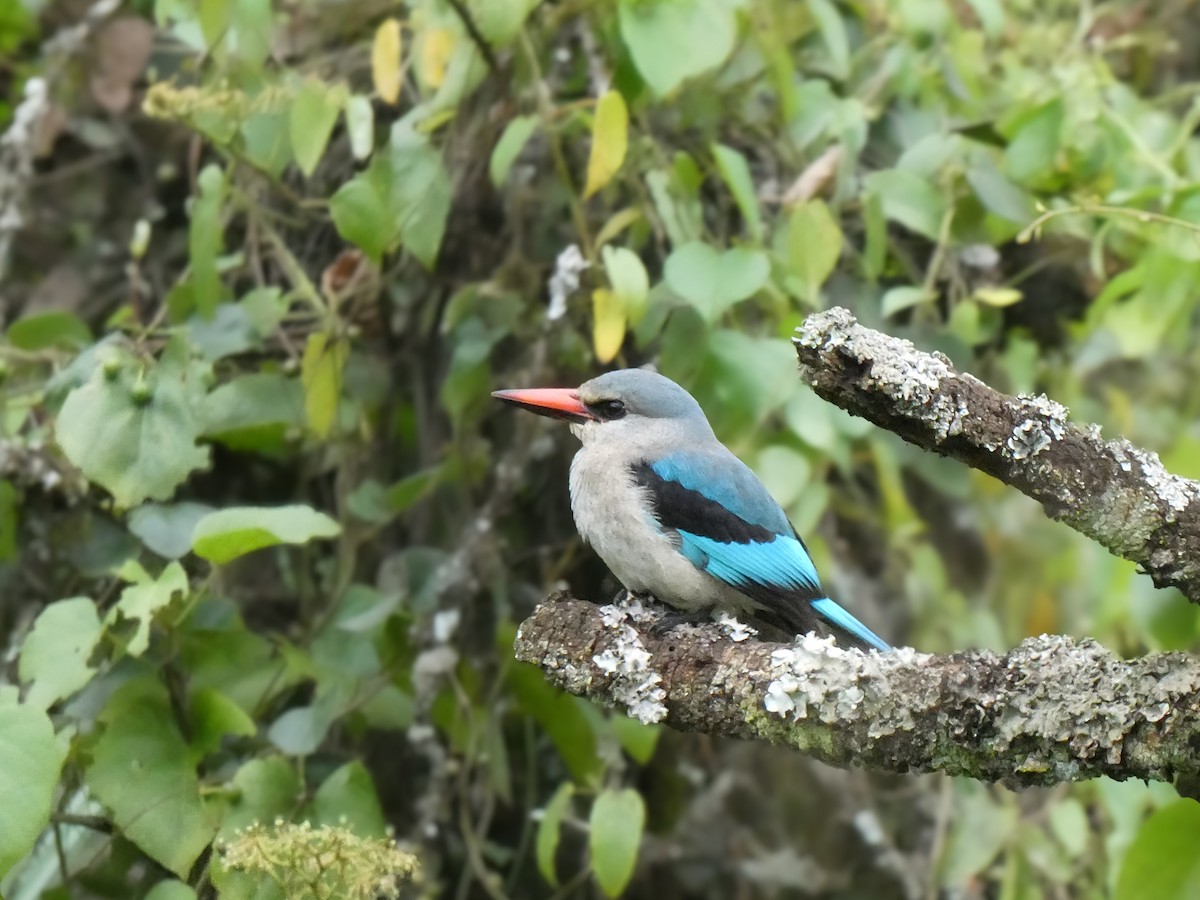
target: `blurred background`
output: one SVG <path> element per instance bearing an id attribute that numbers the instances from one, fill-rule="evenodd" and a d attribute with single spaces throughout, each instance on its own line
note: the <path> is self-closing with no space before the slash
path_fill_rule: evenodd
<path id="1" fill-rule="evenodd" d="M 780 749 L 670 732 L 560 694 L 511 656 L 516 626 L 554 588 L 606 603 L 619 587 L 573 530 L 565 481 L 575 442 L 562 426 L 495 405 L 491 389 L 576 384 L 608 368 L 652 364 L 696 394 L 721 438 L 758 472 L 804 536 L 833 595 L 891 641 L 933 652 L 1008 647 L 1042 631 L 1095 638 L 1124 656 L 1196 646 L 1198 611 L 987 476 L 919 450 L 819 400 L 799 381 L 789 337 L 808 312 L 841 304 L 869 326 L 910 338 L 1005 392 L 1046 393 L 1086 421 L 1160 454 L 1171 472 L 1200 478 L 1200 236 L 1200 3 L 1042 0 L 341 0 L 0 0 L 0 635 L 0 884 L 6 898 L 346 897 L 551 898 L 1195 898 L 1200 809 L 1169 786 L 1103 781 L 1021 792 L 938 776 L 884 777 L 829 768 Z M 416 878 L 391 883 L 416 856 Z"/>

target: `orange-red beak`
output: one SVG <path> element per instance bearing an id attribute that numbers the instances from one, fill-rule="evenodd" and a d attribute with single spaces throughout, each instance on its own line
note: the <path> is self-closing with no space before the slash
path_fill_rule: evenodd
<path id="1" fill-rule="evenodd" d="M 579 423 L 596 419 L 580 400 L 576 389 L 550 388 L 548 389 L 524 389 L 495 391 L 491 394 L 496 399 L 519 406 L 537 414 Z"/>

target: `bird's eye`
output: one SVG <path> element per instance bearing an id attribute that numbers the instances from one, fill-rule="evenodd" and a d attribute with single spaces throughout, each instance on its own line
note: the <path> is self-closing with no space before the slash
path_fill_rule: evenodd
<path id="1" fill-rule="evenodd" d="M 589 406 L 592 412 L 601 420 L 609 421 L 622 418 L 626 414 L 625 404 L 619 399 L 600 400 Z"/>

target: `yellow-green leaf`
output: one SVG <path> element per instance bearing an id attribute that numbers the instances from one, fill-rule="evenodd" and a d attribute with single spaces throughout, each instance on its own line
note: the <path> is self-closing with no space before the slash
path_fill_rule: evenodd
<path id="1" fill-rule="evenodd" d="M 593 120 L 592 145 L 588 163 L 586 182 L 583 197 L 587 199 L 609 183 L 620 168 L 626 155 L 628 140 L 628 112 L 624 99 L 618 91 L 610 90 L 599 99 Z"/>
<path id="2" fill-rule="evenodd" d="M 601 254 L 606 274 L 613 293 L 618 299 L 627 321 L 636 325 L 645 313 L 649 290 L 649 276 L 640 258 L 632 251 L 625 248 L 605 246 Z"/>
<path id="3" fill-rule="evenodd" d="M 793 209 L 788 222 L 786 250 L 788 268 L 799 282 L 798 286 L 806 299 L 815 300 L 821 287 L 832 273 L 838 263 L 844 243 L 844 237 L 837 221 L 833 216 L 824 201 L 817 199 L 797 206 Z"/>
<path id="4" fill-rule="evenodd" d="M 347 347 L 343 341 L 337 339 L 331 340 L 324 332 L 315 332 L 310 336 L 305 348 L 301 368 L 301 378 L 305 394 L 305 406 L 308 423 L 313 433 L 322 438 L 329 436 L 335 421 L 341 389 L 343 371 L 347 355 Z"/>
<path id="5" fill-rule="evenodd" d="M 575 787 L 571 781 L 565 781 L 558 789 L 544 808 L 536 839 L 536 856 L 539 870 L 548 883 L 555 887 L 559 885 L 556 867 L 556 857 L 561 835 L 561 826 L 563 818 L 569 810 Z"/>
<path id="6" fill-rule="evenodd" d="M 1006 307 L 1015 304 L 1023 299 L 1023 292 L 1015 288 L 997 287 L 981 287 L 974 291 L 973 297 L 976 301 L 992 307 Z"/>
<path id="7" fill-rule="evenodd" d="M 627 312 L 623 296 L 604 288 L 597 288 L 593 293 L 593 339 L 594 349 L 598 362 L 605 363 L 611 361 L 618 353 L 624 341 L 627 319 Z"/>
<path id="8" fill-rule="evenodd" d="M 425 28 L 419 33 L 415 48 L 415 57 L 416 73 L 422 84 L 431 89 L 436 89 L 445 81 L 447 69 L 455 46 L 455 34 L 448 28 Z"/>
<path id="9" fill-rule="evenodd" d="M 334 88 L 314 79 L 310 79 L 300 88 L 290 109 L 289 130 L 294 157 L 297 165 L 306 177 L 311 175 L 321 160 L 342 107 L 345 94 L 344 88 Z"/>
<path id="10" fill-rule="evenodd" d="M 371 64 L 373 83 L 376 91 L 382 100 L 390 105 L 394 105 L 398 102 L 402 85 L 402 37 L 400 22 L 394 18 L 389 18 L 379 25 L 375 33 L 372 47 Z"/>

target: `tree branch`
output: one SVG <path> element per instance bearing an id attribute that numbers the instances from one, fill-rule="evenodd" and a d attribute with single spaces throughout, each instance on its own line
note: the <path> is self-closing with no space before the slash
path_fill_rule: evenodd
<path id="1" fill-rule="evenodd" d="M 1156 454 L 1137 448 L 1124 438 L 1105 442 L 1097 425 L 1082 427 L 1069 423 L 1065 407 L 1045 397 L 1009 396 L 996 391 L 969 374 L 957 372 L 943 354 L 918 351 L 911 342 L 864 328 L 846 309 L 836 308 L 809 316 L 794 339 L 803 377 L 821 397 L 898 435 L 919 447 L 952 457 L 989 474 L 1041 502 L 1048 515 L 1089 536 L 1115 554 L 1138 563 L 1158 587 L 1175 586 L 1194 602 L 1200 602 L 1200 484 L 1167 472 Z"/>
<path id="2" fill-rule="evenodd" d="M 858 766 L 894 773 L 938 771 L 1019 786 L 1055 784 L 1103 775 L 1168 781 L 1197 774 L 1200 756 L 1191 739 L 1200 729 L 1200 663 L 1183 653 L 1158 654 L 1127 662 L 1090 640 L 1045 636 L 1027 640 L 1006 655 L 978 649 L 939 657 L 905 649 L 883 654 L 841 648 L 810 635 L 789 646 L 729 637 L 731 629 L 720 625 L 684 626 L 659 636 L 652 629 L 658 615 L 637 605 L 603 607 L 558 594 L 542 604 L 520 628 L 515 646 L 518 659 L 540 666 L 550 681 L 568 691 L 683 730 L 787 745 L 839 767 Z"/>
<path id="3" fill-rule="evenodd" d="M 569 692 L 624 709 L 643 721 L 663 721 L 679 729 L 786 744 L 837 766 L 858 765 L 887 772 L 938 771 L 1019 786 L 1052 784 L 1100 776 L 1195 782 L 1200 774 L 1200 659 L 1173 652 L 1126 662 L 1094 641 L 1051 636 L 1029 639 L 1004 656 L 979 649 L 939 657 L 907 649 L 866 655 L 809 635 L 788 646 L 751 640 L 741 625 L 688 626 L 659 636 L 652 627 L 657 616 L 637 605 L 599 607 L 568 597 L 543 603 L 521 627 L 516 644 L 517 658 L 539 665 L 550 680 Z M 1072 425 L 1063 406 L 1045 397 L 1008 396 L 955 369 L 944 355 L 919 351 L 910 342 L 864 328 L 843 308 L 810 315 L 795 340 L 802 376 L 820 396 L 928 450 L 961 460 L 1040 500 L 1047 513 L 1143 567 L 1159 586 L 1173 585 L 1200 602 L 1200 484 L 1167 472 L 1156 455 L 1122 440 L 1102 441 L 1099 427 Z"/>

